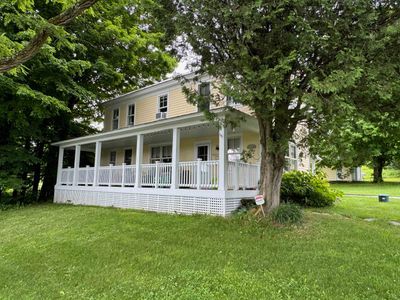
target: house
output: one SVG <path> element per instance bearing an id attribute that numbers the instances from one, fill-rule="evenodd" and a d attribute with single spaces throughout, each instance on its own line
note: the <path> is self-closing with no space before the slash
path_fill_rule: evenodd
<path id="1" fill-rule="evenodd" d="M 361 170 L 361 167 L 356 167 L 352 168 L 341 168 L 335 169 L 325 168 L 324 167 L 322 171 L 326 174 L 327 180 L 333 182 L 337 181 L 348 182 L 356 182 L 363 181 L 363 174 Z"/>
<path id="2" fill-rule="evenodd" d="M 59 147 L 58 175 L 55 189 L 54 202 L 141 209 L 151 211 L 188 214 L 203 213 L 226 216 L 237 208 L 242 198 L 254 197 L 257 193 L 260 150 L 257 121 L 250 113 L 248 108 L 237 104 L 225 97 L 223 102 L 217 106 L 211 104 L 208 109 L 222 119 L 230 113 L 242 118 L 240 126 L 234 129 L 218 127 L 206 120 L 199 108 L 187 102 L 180 81 L 169 79 L 117 97 L 104 103 L 104 129 L 101 133 L 53 143 Z M 288 155 L 288 169 L 310 170 L 310 160 L 306 157 L 299 157 L 297 146 L 291 142 Z M 190 80 L 189 86 L 205 96 L 219 92 L 212 85 L 212 78 L 204 76 L 198 81 Z M 245 150 L 253 154 L 246 162 L 241 160 L 241 153 Z M 68 153 L 74 157 L 73 163 L 68 164 L 63 157 Z M 225 105 L 233 106 L 233 112 L 222 109 Z M 82 159 L 91 155 L 93 160 Z"/>

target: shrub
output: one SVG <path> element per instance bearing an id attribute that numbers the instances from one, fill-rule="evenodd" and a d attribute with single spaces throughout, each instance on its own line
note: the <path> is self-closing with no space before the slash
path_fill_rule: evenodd
<path id="1" fill-rule="evenodd" d="M 298 224 L 302 222 L 303 218 L 303 213 L 301 209 L 297 204 L 287 203 L 286 204 L 282 204 L 276 208 L 271 211 L 271 218 L 275 223 L 287 225 L 290 224 Z"/>
<path id="2" fill-rule="evenodd" d="M 318 173 L 315 175 L 310 174 L 312 173 L 297 171 L 291 171 L 284 174 L 283 176 L 281 188 L 281 201 L 288 203 L 295 203 L 307 207 L 323 207 L 332 205 L 338 197 L 342 196 L 342 193 L 331 188 L 323 173 Z"/>

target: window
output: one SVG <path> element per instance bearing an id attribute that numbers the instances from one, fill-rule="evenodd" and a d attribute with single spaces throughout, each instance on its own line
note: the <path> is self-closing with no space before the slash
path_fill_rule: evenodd
<path id="1" fill-rule="evenodd" d="M 241 157 L 241 138 L 239 137 L 234 137 L 232 138 L 228 138 L 228 151 L 227 149 L 228 156 L 228 160 L 231 161 L 240 161 Z"/>
<path id="2" fill-rule="evenodd" d="M 208 83 L 201 83 L 199 86 L 199 92 L 200 96 L 202 96 L 199 103 L 198 104 L 198 111 L 208 111 L 210 108 L 210 98 L 209 100 L 210 92 L 210 83 L 206 82 Z"/>
<path id="3" fill-rule="evenodd" d="M 131 104 L 133 105 L 129 105 L 128 108 L 127 125 L 129 126 L 133 126 L 135 121 L 135 104 Z"/>
<path id="4" fill-rule="evenodd" d="M 132 149 L 125 149 L 124 158 L 124 163 L 128 165 L 131 165 L 132 161 Z"/>
<path id="5" fill-rule="evenodd" d="M 197 159 L 201 159 L 203 161 L 208 161 L 209 159 L 209 153 L 210 145 L 206 144 L 202 144 L 204 145 L 197 145 L 197 150 L 196 157 Z"/>
<path id="6" fill-rule="evenodd" d="M 168 95 L 161 95 L 163 96 L 159 96 L 159 112 L 167 112 L 168 110 Z"/>
<path id="7" fill-rule="evenodd" d="M 227 96 L 227 98 L 226 105 L 229 106 L 236 108 L 237 107 L 241 107 L 241 103 L 240 103 L 234 98 L 230 96 Z"/>
<path id="8" fill-rule="evenodd" d="M 172 146 L 170 145 L 166 145 L 164 146 L 156 146 L 151 148 L 151 154 L 150 163 L 154 163 L 157 161 L 168 163 L 172 162 Z"/>
<path id="9" fill-rule="evenodd" d="M 110 157 L 109 164 L 114 165 L 116 164 L 116 151 L 111 151 L 110 153 Z"/>
<path id="10" fill-rule="evenodd" d="M 285 170 L 289 171 L 292 170 L 297 170 L 298 166 L 297 152 L 297 148 L 295 144 L 293 143 L 289 143 L 288 154 L 287 152 L 286 161 L 286 165 Z"/>
<path id="11" fill-rule="evenodd" d="M 112 124 L 112 128 L 113 130 L 118 129 L 119 121 L 119 109 L 114 109 L 113 112 Z"/>

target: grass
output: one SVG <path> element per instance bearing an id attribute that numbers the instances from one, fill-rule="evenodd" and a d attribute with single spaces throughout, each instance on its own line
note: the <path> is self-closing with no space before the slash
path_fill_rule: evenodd
<path id="1" fill-rule="evenodd" d="M 342 183 L 331 183 L 331 186 L 336 189 L 340 190 L 346 194 L 374 195 L 383 194 L 388 194 L 391 196 L 400 196 L 400 183 L 390 182 L 386 182 L 378 184 L 366 182 L 359 182 L 355 183 L 351 182 L 347 183 L 346 182 Z"/>
<path id="2" fill-rule="evenodd" d="M 400 220 L 398 201 L 381 204 L 365 199 L 354 199 L 346 198 L 335 207 L 321 210 L 307 210 L 305 224 L 300 227 L 276 227 L 235 218 L 226 219 L 215 217 L 166 215 L 108 208 L 85 207 L 58 205 L 40 205 L 0 212 L 0 299 L 58 298 L 63 299 L 87 298 L 100 299 L 113 298 L 170 299 L 397 299 L 400 294 L 399 274 L 400 254 L 400 228 L 389 225 L 384 221 L 368 223 L 359 218 L 367 215 Z"/>
<path id="3" fill-rule="evenodd" d="M 400 170 L 389 167 L 385 167 L 383 171 L 383 178 L 385 182 L 400 182 Z M 364 175 L 363 179 L 367 182 L 372 182 L 373 178 L 373 169 L 367 166 L 362 166 L 361 170 Z"/>

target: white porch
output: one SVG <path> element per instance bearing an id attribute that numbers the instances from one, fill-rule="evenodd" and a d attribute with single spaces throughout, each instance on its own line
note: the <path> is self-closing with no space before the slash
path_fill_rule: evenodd
<path id="1" fill-rule="evenodd" d="M 246 163 L 239 161 L 229 161 L 227 151 L 228 136 L 239 133 L 245 129 L 254 131 L 257 127 L 252 118 L 246 116 L 249 120 L 239 129 L 234 132 L 226 128 L 217 128 L 204 121 L 201 113 L 188 116 L 154 122 L 146 125 L 137 126 L 61 142 L 54 144 L 60 146 L 57 183 L 55 187 L 54 202 L 106 206 L 111 206 L 163 212 L 193 214 L 191 213 L 203 213 L 219 215 L 227 215 L 239 205 L 240 199 L 254 196 L 258 187 L 259 167 L 257 163 Z M 200 159 L 186 160 L 180 160 L 181 139 L 188 136 L 201 141 L 206 133 L 217 136 L 217 144 L 215 150 L 216 160 L 210 154 L 205 161 Z M 123 163 L 119 165 L 101 164 L 102 150 L 110 149 L 116 145 L 123 146 L 128 144 L 135 147 L 135 159 L 132 164 Z M 172 153 L 170 162 L 162 162 L 148 163 L 143 160 L 144 153 L 143 149 L 144 145 L 167 140 L 172 144 Z M 94 160 L 91 165 L 83 166 L 81 160 L 81 152 L 89 152 L 94 153 Z M 74 151 L 74 164 L 66 165 L 64 159 L 65 151 Z"/>
<path id="2" fill-rule="evenodd" d="M 97 185 L 94 184 L 94 179 L 95 167 L 88 167 L 78 168 L 77 174 L 75 175 L 75 168 L 70 167 L 61 169 L 60 186 L 74 186 L 74 176 L 77 176 L 77 178 L 75 186 L 126 187 L 135 187 L 136 183 L 136 165 L 127 165 L 124 163 L 120 166 L 111 165 L 98 167 Z M 178 162 L 177 185 L 178 189 L 214 190 L 218 188 L 219 161 L 202 161 L 199 159 L 196 161 Z M 259 165 L 237 161 L 233 162 L 228 162 L 227 179 L 227 190 L 252 190 L 257 189 L 259 173 Z M 161 163 L 157 162 L 154 164 L 142 164 L 140 168 L 141 169 L 140 178 L 138 181 L 138 185 L 143 188 L 171 188 L 172 184 L 174 180 L 172 172 L 172 163 Z"/>

